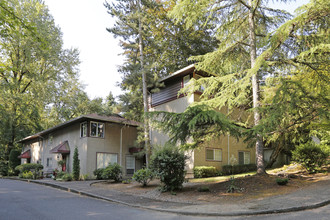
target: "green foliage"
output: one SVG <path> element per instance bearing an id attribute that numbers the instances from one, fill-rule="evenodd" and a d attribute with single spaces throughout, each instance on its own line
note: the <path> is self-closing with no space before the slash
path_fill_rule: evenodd
<path id="1" fill-rule="evenodd" d="M 137 181 L 137 182 L 142 184 L 143 186 L 147 186 L 148 183 L 152 180 L 153 180 L 154 176 L 154 172 L 150 169 L 146 168 L 142 168 L 144 169 L 141 169 L 135 172 L 132 178 L 133 180 Z"/>
<path id="2" fill-rule="evenodd" d="M 177 190 L 182 188 L 182 185 L 185 179 L 185 161 L 187 158 L 182 151 L 180 151 L 177 147 L 170 145 L 166 145 L 155 149 L 152 155 L 151 160 L 151 169 L 153 169 L 163 185 L 162 187 L 162 191 L 172 191 Z"/>
<path id="3" fill-rule="evenodd" d="M 16 149 L 12 149 L 10 152 L 9 157 L 8 169 L 9 169 L 8 171 L 9 175 L 17 175 L 18 173 L 19 172 L 15 170 L 15 167 L 21 164 L 21 159 L 17 157 L 21 154 L 21 151 Z"/>
<path id="4" fill-rule="evenodd" d="M 0 160 L 0 175 L 3 176 L 7 176 L 8 172 L 8 163 L 5 161 Z"/>
<path id="5" fill-rule="evenodd" d="M 93 173 L 96 177 L 97 180 L 101 180 L 102 179 L 102 175 L 104 170 L 104 168 L 101 168 L 94 170 Z"/>
<path id="6" fill-rule="evenodd" d="M 121 39 L 121 46 L 126 57 L 126 61 L 118 70 L 123 76 L 119 86 L 127 92 L 119 97 L 122 106 L 121 110 L 125 113 L 125 117 L 139 121 L 143 121 L 142 72 L 147 75 L 147 85 L 155 85 L 156 88 L 162 85 L 156 82 L 160 78 L 168 75 L 173 72 L 190 64 L 188 58 L 192 55 L 198 55 L 211 51 L 215 48 L 217 41 L 212 36 L 212 31 L 208 26 L 197 26 L 187 29 L 181 24 L 177 24 L 167 16 L 168 11 L 173 7 L 174 1 L 153 1 L 149 0 L 141 1 L 116 0 L 111 2 L 106 2 L 105 6 L 108 12 L 116 21 L 113 26 L 106 29 L 113 35 Z M 142 35 L 143 61 L 143 69 L 141 69 L 142 63 L 139 42 L 139 35 Z M 141 30 L 138 29 L 141 25 Z M 200 19 L 206 19 L 205 17 Z"/>
<path id="7" fill-rule="evenodd" d="M 74 179 L 73 177 L 74 176 L 68 173 L 66 173 L 62 176 L 62 180 L 65 181 L 70 181 Z"/>
<path id="8" fill-rule="evenodd" d="M 56 178 L 58 179 L 62 179 L 62 178 L 66 172 L 62 171 L 60 171 L 56 173 Z"/>
<path id="9" fill-rule="evenodd" d="M 223 165 L 222 168 L 222 173 L 223 175 L 227 175 L 238 174 L 252 171 L 256 171 L 257 167 L 256 168 L 256 164 L 240 164 L 236 165 Z"/>
<path id="10" fill-rule="evenodd" d="M 8 0 L 0 2 L 0 49 L 1 53 L 0 62 L 0 151 L 4 151 L 4 160 L 8 162 L 8 157 L 10 150 L 17 147 L 17 141 L 27 136 L 40 131 L 47 127 L 48 123 L 55 117 L 47 117 L 48 109 L 52 106 L 56 106 L 55 100 L 59 98 L 58 93 L 66 94 L 73 88 L 78 85 L 77 65 L 79 64 L 78 53 L 76 49 L 65 50 L 62 46 L 62 34 L 60 30 L 56 25 L 46 6 L 39 0 L 23 1 L 25 0 Z"/>
<path id="11" fill-rule="evenodd" d="M 27 164 L 22 164 L 15 167 L 15 170 L 20 172 L 21 174 L 27 171 L 29 171 L 33 170 L 38 171 L 43 169 L 43 165 L 39 164 L 31 163 L 25 163 Z"/>
<path id="12" fill-rule="evenodd" d="M 210 190 L 208 186 L 202 186 L 197 189 L 199 193 L 200 192 L 210 192 Z"/>
<path id="13" fill-rule="evenodd" d="M 75 180 L 79 180 L 80 172 L 80 163 L 78 149 L 79 148 L 75 147 L 73 158 L 73 173 L 72 173 L 74 181 Z"/>
<path id="14" fill-rule="evenodd" d="M 194 174 L 194 178 L 199 178 L 212 177 L 217 176 L 218 172 L 216 168 L 212 166 L 195 166 L 193 170 Z"/>
<path id="15" fill-rule="evenodd" d="M 132 179 L 125 179 L 127 180 L 123 180 L 122 183 L 125 184 L 130 184 L 132 181 Z"/>
<path id="16" fill-rule="evenodd" d="M 158 112 L 149 112 L 148 115 L 153 119 L 153 124 L 159 129 L 168 134 L 170 138 L 169 142 L 172 144 L 175 144 L 179 141 L 185 149 L 192 149 L 196 148 L 200 144 L 204 142 L 228 133 L 232 136 L 237 138 L 240 137 L 242 131 L 245 129 L 235 124 L 222 113 L 206 106 L 197 104 L 198 105 L 190 106 L 182 113 Z M 193 138 L 193 142 L 186 143 L 189 138 Z"/>
<path id="17" fill-rule="evenodd" d="M 64 160 L 60 160 L 57 162 L 58 166 L 60 166 L 62 168 L 66 163 L 66 161 Z"/>
<path id="18" fill-rule="evenodd" d="M 289 181 L 288 178 L 276 178 L 276 183 L 279 185 L 286 185 L 288 182 Z"/>
<path id="19" fill-rule="evenodd" d="M 22 178 L 27 179 L 34 179 L 34 176 L 32 172 L 30 171 L 24 171 L 21 175 Z"/>
<path id="20" fill-rule="evenodd" d="M 119 164 L 115 163 L 111 164 L 109 164 L 103 171 L 101 177 L 102 175 L 102 179 L 113 180 L 116 182 L 119 182 L 122 177 L 122 168 Z"/>
<path id="21" fill-rule="evenodd" d="M 231 176 L 229 182 L 229 184 L 227 188 L 227 192 L 230 193 L 234 193 L 236 191 L 242 191 L 242 189 L 237 186 L 236 187 L 235 180 L 234 176 Z"/>
<path id="22" fill-rule="evenodd" d="M 306 168 L 309 173 L 314 173 L 318 171 L 322 166 L 326 164 L 329 154 L 322 147 L 322 145 L 317 145 L 313 142 L 311 141 L 305 144 L 302 144 L 296 147 L 296 148 L 292 153 L 292 159 L 297 162 L 299 163 Z"/>

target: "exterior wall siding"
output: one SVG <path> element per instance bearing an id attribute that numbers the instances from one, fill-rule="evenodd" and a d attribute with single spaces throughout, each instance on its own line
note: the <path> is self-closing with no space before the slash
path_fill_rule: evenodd
<path id="1" fill-rule="evenodd" d="M 126 174 L 125 163 L 126 155 L 131 155 L 128 148 L 134 146 L 134 142 L 136 141 L 137 135 L 137 131 L 135 127 L 132 127 L 115 124 L 110 123 L 106 123 L 105 134 L 104 138 L 100 138 L 88 137 L 88 145 L 86 167 L 87 165 L 86 172 L 92 174 L 97 166 L 96 162 L 97 153 L 110 153 L 117 154 L 117 162 L 124 168 L 123 173 Z M 120 148 L 121 128 L 122 130 L 122 153 L 121 155 Z M 141 167 L 142 165 L 136 163 L 136 167 Z"/>
<path id="2" fill-rule="evenodd" d="M 93 172 L 96 168 L 96 152 L 103 152 L 114 153 L 118 154 L 118 163 L 123 166 L 123 172 L 125 175 L 125 163 L 126 155 L 131 155 L 128 148 L 133 146 L 137 137 L 137 128 L 132 126 L 127 126 L 120 124 L 103 122 L 105 125 L 105 131 L 104 138 L 92 137 L 80 137 L 80 123 L 76 123 L 55 131 L 42 138 L 37 138 L 31 141 L 24 142 L 23 151 L 31 149 L 31 163 L 41 163 L 44 167 L 44 172 L 48 173 L 56 169 L 61 170 L 57 163 L 62 159 L 61 154 L 50 153 L 50 150 L 62 143 L 68 141 L 70 149 L 70 154 L 68 155 L 67 170 L 68 172 L 72 172 L 73 157 L 75 147 L 78 148 L 80 163 L 80 174 L 86 174 L 93 175 Z M 142 160 L 136 160 L 135 169 L 142 168 Z M 120 131 L 122 129 L 122 155 L 120 159 Z M 52 161 L 47 167 L 47 159 Z M 25 163 L 27 159 L 21 159 L 21 163 Z"/>
<path id="3" fill-rule="evenodd" d="M 178 98 L 178 93 L 179 91 L 182 87 L 182 78 L 181 78 L 177 81 L 171 82 L 167 84 L 165 88 L 160 88 L 160 91 L 156 93 L 152 93 L 151 96 L 151 106 L 154 107 Z"/>

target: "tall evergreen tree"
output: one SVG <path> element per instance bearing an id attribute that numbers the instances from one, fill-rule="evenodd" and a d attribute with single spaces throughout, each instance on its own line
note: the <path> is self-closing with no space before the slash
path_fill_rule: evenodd
<path id="1" fill-rule="evenodd" d="M 128 90 L 126 94 L 119 97 L 124 105 L 123 110 L 128 110 L 125 116 L 139 121 L 143 120 L 145 125 L 144 130 L 146 146 L 148 146 L 148 122 L 146 118 L 142 119 L 143 113 L 148 111 L 147 85 L 155 84 L 159 78 L 188 64 L 187 58 L 192 55 L 199 54 L 198 48 L 203 48 L 204 51 L 209 51 L 214 48 L 214 40 L 211 39 L 208 32 L 201 29 L 196 30 L 194 29 L 186 30 L 180 25 L 175 25 L 173 21 L 166 16 L 167 12 L 172 6 L 174 1 L 170 4 L 152 0 L 135 1 L 119 0 L 112 4 L 106 3 L 105 5 L 109 14 L 116 18 L 116 24 L 111 28 L 107 29 L 109 32 L 122 39 L 121 45 L 125 52 L 126 58 L 125 64 L 118 69 L 123 73 L 123 81 L 120 83 L 121 89 Z M 206 42 L 204 38 L 209 38 L 210 40 Z M 186 40 L 182 36 L 187 36 Z M 201 41 L 197 38 L 201 36 Z M 127 102 L 129 106 L 125 105 Z"/>
<path id="2" fill-rule="evenodd" d="M 318 74 L 319 85 L 324 85 L 327 79 L 328 67 L 327 61 L 329 57 L 328 49 L 329 37 L 327 26 L 329 19 L 328 2 L 323 0 L 315 0 L 300 9 L 300 14 L 283 24 L 289 14 L 282 11 L 270 9 L 264 6 L 265 1 L 222 1 L 218 2 L 200 1 L 197 5 L 188 0 L 181 0 L 171 14 L 179 20 L 184 20 L 188 26 L 195 24 L 195 20 L 202 14 L 208 14 L 211 22 L 218 23 L 218 38 L 220 42 L 219 47 L 216 51 L 202 56 L 193 57 L 192 59 L 198 61 L 197 68 L 218 76 L 197 80 L 193 80 L 183 92 L 193 92 L 203 86 L 205 89 L 201 97 L 201 102 L 190 107 L 182 114 L 165 114 L 161 123 L 169 131 L 174 142 L 178 140 L 185 141 L 194 134 L 197 139 L 193 142 L 202 141 L 211 135 L 218 135 L 226 131 L 235 136 L 242 126 L 248 128 L 240 131 L 252 142 L 257 142 L 256 152 L 257 158 L 258 174 L 265 173 L 264 169 L 261 136 L 268 141 L 281 139 L 269 135 L 277 133 L 277 137 L 283 137 L 283 132 L 288 131 L 285 127 L 290 128 L 307 125 L 323 118 L 322 124 L 327 123 L 329 116 L 325 113 L 329 107 L 328 96 L 317 93 L 319 86 L 308 84 L 308 80 L 301 81 L 303 75 L 295 73 L 300 72 L 306 74 Z M 226 106 L 229 110 L 240 109 L 244 111 L 250 108 L 254 109 L 254 125 L 249 124 L 249 120 L 242 121 L 238 118 L 231 116 L 232 124 L 238 127 L 229 126 L 228 121 L 216 115 L 219 115 L 203 105 L 218 109 Z M 258 91 L 259 83 L 264 80 L 274 82 L 275 86 L 268 83 L 263 84 L 263 89 L 268 92 L 273 90 L 272 95 Z M 165 120 L 170 121 L 176 117 L 177 125 L 168 125 Z M 192 132 L 201 128 L 205 131 L 197 134 Z M 184 132 L 174 133 L 183 128 L 188 130 Z M 193 118 L 189 122 L 185 123 L 187 117 Z M 266 101 L 266 97 L 272 97 L 270 101 Z M 260 121 L 260 113 L 265 117 Z M 307 88 L 312 85 L 313 91 Z M 260 92 L 262 99 L 257 97 Z M 270 16 L 272 11 L 276 16 Z M 297 103 L 302 104 L 297 109 Z M 264 105 L 260 103 L 263 99 Z"/>
<path id="3" fill-rule="evenodd" d="M 258 51 L 259 54 L 264 50 L 265 42 L 268 32 L 272 31 L 288 17 L 288 13 L 278 10 L 267 8 L 266 1 L 257 0 L 239 1 L 228 0 L 220 1 L 206 1 L 180 0 L 171 12 L 171 16 L 180 21 L 184 21 L 188 27 L 195 25 L 198 17 L 208 15 L 208 22 L 213 22 L 217 29 L 216 36 L 220 43 L 217 50 L 204 56 L 195 57 L 194 60 L 199 61 L 196 68 L 218 75 L 219 84 L 211 89 L 206 89 L 203 97 L 215 94 L 214 99 L 206 101 L 213 107 L 220 108 L 226 106 L 231 109 L 249 104 L 251 92 L 252 94 L 252 105 L 254 117 L 254 125 L 257 126 L 260 121 L 260 115 L 259 111 L 260 103 L 260 98 L 259 83 L 262 78 L 261 71 L 249 72 L 248 69 L 254 69 Z M 257 174 L 265 173 L 265 169 L 263 155 L 263 142 L 260 134 L 256 134 L 255 142 L 257 163 Z"/>

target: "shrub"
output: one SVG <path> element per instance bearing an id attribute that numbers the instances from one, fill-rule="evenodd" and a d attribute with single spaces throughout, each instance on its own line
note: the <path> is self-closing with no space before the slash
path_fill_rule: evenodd
<path id="1" fill-rule="evenodd" d="M 238 165 L 225 165 L 222 167 L 222 171 L 223 175 L 229 175 L 243 173 L 252 171 L 256 171 L 256 165 L 254 164 L 240 164 Z"/>
<path id="2" fill-rule="evenodd" d="M 215 167 L 211 166 L 196 166 L 196 168 L 195 166 L 193 170 L 194 174 L 194 177 L 197 178 L 212 177 L 217 176 L 217 172 L 218 173 Z"/>
<path id="3" fill-rule="evenodd" d="M 7 176 L 8 172 L 8 163 L 5 161 L 0 160 L 0 175 L 3 176 Z"/>
<path id="4" fill-rule="evenodd" d="M 91 178 L 89 176 L 88 174 L 81 174 L 79 178 L 79 180 L 85 181 Z"/>
<path id="5" fill-rule="evenodd" d="M 288 183 L 288 179 L 286 178 L 281 179 L 283 178 L 276 178 L 276 183 L 279 185 L 286 185 Z"/>
<path id="6" fill-rule="evenodd" d="M 70 181 L 74 178 L 73 177 L 71 174 L 67 173 L 66 173 L 62 176 L 62 180 L 66 181 Z"/>
<path id="7" fill-rule="evenodd" d="M 78 149 L 79 148 L 75 147 L 73 158 L 73 170 L 72 175 L 73 173 L 73 179 L 75 180 L 79 180 L 80 172 L 80 163 Z"/>
<path id="8" fill-rule="evenodd" d="M 27 179 L 33 179 L 34 178 L 34 174 L 30 171 L 24 171 L 21 176 L 22 178 Z"/>
<path id="9" fill-rule="evenodd" d="M 127 180 L 123 180 L 122 183 L 125 184 L 130 184 L 132 181 L 132 179 L 125 179 Z"/>
<path id="10" fill-rule="evenodd" d="M 8 174 L 11 175 L 18 175 L 19 172 L 16 169 L 15 171 L 15 167 L 21 164 L 21 159 L 17 157 L 21 154 L 21 151 L 20 150 L 12 149 L 10 152 L 9 156 L 8 169 Z"/>
<path id="11" fill-rule="evenodd" d="M 22 164 L 15 167 L 15 170 L 19 171 L 21 174 L 25 172 L 25 171 L 29 171 L 34 170 L 38 171 L 43 169 L 43 165 L 39 164 L 32 163 L 28 163 L 26 164 Z"/>
<path id="12" fill-rule="evenodd" d="M 163 185 L 161 189 L 163 191 L 171 191 L 181 189 L 183 183 L 185 179 L 185 170 L 184 172 L 185 165 L 185 161 L 187 158 L 182 151 L 180 151 L 177 147 L 168 145 L 161 148 L 155 149 L 152 156 L 151 161 L 151 166 L 154 171 L 159 178 Z"/>
<path id="13" fill-rule="evenodd" d="M 104 169 L 105 168 L 100 168 L 95 170 L 94 169 L 93 173 L 96 177 L 97 180 L 102 180 L 102 176 Z"/>
<path id="14" fill-rule="evenodd" d="M 208 186 L 202 186 L 198 188 L 198 192 L 210 192 L 210 190 Z"/>
<path id="15" fill-rule="evenodd" d="M 119 182 L 121 178 L 122 174 L 122 169 L 120 165 L 116 163 L 112 163 L 114 164 L 110 164 L 103 170 L 102 175 L 102 179 L 108 179 L 116 181 L 114 182 Z"/>
<path id="16" fill-rule="evenodd" d="M 146 168 L 142 169 L 141 169 L 135 172 L 132 178 L 134 180 L 140 183 L 144 186 L 148 186 L 147 185 L 151 180 L 153 180 L 154 176 L 154 172 L 150 169 Z"/>
<path id="17" fill-rule="evenodd" d="M 322 166 L 326 164 L 328 156 L 328 152 L 327 152 L 321 148 L 325 146 L 320 145 L 316 145 L 316 144 L 312 142 L 307 142 L 309 143 L 298 145 L 294 151 L 292 151 L 292 159 L 297 162 L 301 164 L 302 166 L 306 168 L 309 173 L 314 173 L 318 171 Z"/>
<path id="18" fill-rule="evenodd" d="M 67 172 L 62 171 L 58 171 L 60 172 L 57 172 L 56 178 L 58 179 L 62 179 L 63 177 L 66 173 Z"/>

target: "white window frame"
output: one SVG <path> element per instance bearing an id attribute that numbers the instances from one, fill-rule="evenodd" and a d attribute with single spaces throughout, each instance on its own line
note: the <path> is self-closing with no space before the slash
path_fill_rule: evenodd
<path id="1" fill-rule="evenodd" d="M 82 138 L 83 137 L 87 137 L 87 130 L 88 132 L 87 127 L 87 122 L 84 122 L 80 124 L 80 137 Z"/>
<path id="2" fill-rule="evenodd" d="M 136 159 L 135 161 L 135 156 L 130 155 L 126 155 L 125 162 L 126 174 L 128 174 L 127 170 L 129 169 L 134 171 L 133 172 L 134 174 L 135 170 L 135 165 Z M 133 158 L 133 164 L 132 165 L 134 166 L 128 166 L 128 158 Z"/>
<path id="3" fill-rule="evenodd" d="M 93 137 L 104 138 L 105 130 L 105 123 L 101 122 L 99 122 L 91 121 L 90 124 L 90 137 Z M 92 135 L 92 124 L 96 124 L 97 125 L 96 127 L 96 131 L 95 135 Z M 100 136 L 99 127 L 101 125 L 103 125 L 103 131 Z"/>
<path id="4" fill-rule="evenodd" d="M 118 154 L 116 153 L 101 152 L 97 152 L 96 155 L 96 169 L 102 168 L 106 168 L 109 164 L 110 163 L 118 163 Z"/>
<path id="5" fill-rule="evenodd" d="M 243 165 L 250 164 L 251 162 L 251 153 L 248 151 L 239 151 L 238 155 L 241 154 L 239 153 L 243 153 L 243 161 L 244 159 Z M 238 158 L 238 162 L 240 162 L 239 157 L 239 155 Z"/>
<path id="6" fill-rule="evenodd" d="M 206 148 L 205 153 L 205 157 L 207 161 L 222 161 L 222 149 L 220 148 Z M 213 151 L 213 157 L 212 159 L 208 158 L 207 157 L 207 151 Z M 217 157 L 216 152 L 220 152 L 220 158 L 215 158 Z"/>

